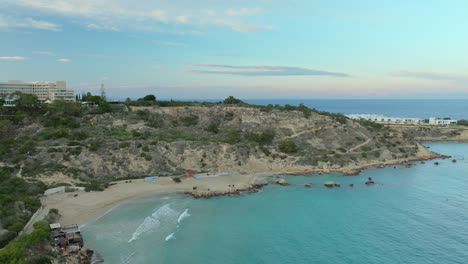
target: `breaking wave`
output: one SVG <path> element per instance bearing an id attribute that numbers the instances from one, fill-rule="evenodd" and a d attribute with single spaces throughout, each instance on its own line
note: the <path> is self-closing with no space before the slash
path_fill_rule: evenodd
<path id="1" fill-rule="evenodd" d="M 174 233 L 172 233 L 166 237 L 165 240 L 167 241 L 171 239 L 175 238 L 174 235 Z"/>
<path id="2" fill-rule="evenodd" d="M 183 213 L 181 214 L 180 215 L 177 220 L 178 224 L 179 223 L 184 219 L 190 216 L 192 216 L 188 213 L 188 209 L 185 209 Z"/>
<path id="3" fill-rule="evenodd" d="M 161 224 L 161 221 L 165 219 L 163 218 L 169 218 L 177 216 L 177 212 L 171 208 L 169 204 L 166 204 L 157 209 L 152 215 L 145 218 L 142 224 L 141 223 L 133 234 L 131 238 L 128 242 L 132 242 L 138 239 L 140 235 L 149 232 L 153 231 L 159 228 Z"/>

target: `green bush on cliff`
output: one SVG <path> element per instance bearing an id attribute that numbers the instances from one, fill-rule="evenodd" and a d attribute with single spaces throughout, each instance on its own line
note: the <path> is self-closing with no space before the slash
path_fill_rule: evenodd
<path id="1" fill-rule="evenodd" d="M 28 252 L 28 250 L 39 245 L 48 241 L 49 239 L 49 227 L 45 223 L 41 222 L 36 222 L 34 225 L 34 231 L 30 234 L 24 234 L 19 237 L 15 240 L 11 242 L 0 251 L 0 263 L 23 264 L 31 263 L 26 261 L 25 258 Z M 37 263 L 36 260 L 42 256 L 36 256 L 32 263 Z"/>
<path id="2" fill-rule="evenodd" d="M 226 104 L 244 104 L 244 102 L 243 101 L 232 96 L 230 96 L 224 100 L 223 103 Z"/>
<path id="3" fill-rule="evenodd" d="M 37 197 L 45 191 L 46 187 L 42 182 L 37 182 L 29 183 L 22 179 L 15 176 L 14 177 L 15 169 L 10 167 L 0 167 L 0 222 L 3 228 L 9 231 L 1 236 L 0 237 L 0 248 L 4 246 L 12 239 L 16 236 L 18 232 L 22 230 L 25 224 L 36 210 L 40 207 L 40 202 Z M 9 263 L 7 262 L 0 262 L 1 263 Z"/>
<path id="4" fill-rule="evenodd" d="M 272 143 L 275 136 L 275 131 L 271 129 L 268 129 L 259 133 L 253 132 L 249 132 L 245 134 L 245 137 L 247 140 L 255 142 L 261 145 L 267 145 Z"/>
<path id="5" fill-rule="evenodd" d="M 228 130 L 226 133 L 226 142 L 230 144 L 235 144 L 240 142 L 241 140 L 241 132 L 239 130 L 231 129 L 233 130 Z"/>
<path id="6" fill-rule="evenodd" d="M 191 116 L 181 117 L 179 119 L 184 126 L 193 126 L 197 125 L 199 120 L 199 116 L 195 115 L 189 115 Z"/>
<path id="7" fill-rule="evenodd" d="M 296 145 L 293 141 L 287 140 L 283 140 L 285 141 L 281 141 L 278 146 L 279 150 L 284 153 L 294 153 L 298 151 L 298 149 Z"/>
<path id="8" fill-rule="evenodd" d="M 219 133 L 219 128 L 220 122 L 218 121 L 211 121 L 210 123 L 205 130 L 209 132 L 215 133 L 215 134 Z"/>

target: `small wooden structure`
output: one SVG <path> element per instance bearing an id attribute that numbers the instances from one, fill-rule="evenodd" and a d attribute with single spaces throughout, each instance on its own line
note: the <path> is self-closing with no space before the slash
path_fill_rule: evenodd
<path id="1" fill-rule="evenodd" d="M 185 177 L 188 178 L 193 178 L 194 176 L 195 171 L 190 169 L 188 169 L 184 171 Z"/>

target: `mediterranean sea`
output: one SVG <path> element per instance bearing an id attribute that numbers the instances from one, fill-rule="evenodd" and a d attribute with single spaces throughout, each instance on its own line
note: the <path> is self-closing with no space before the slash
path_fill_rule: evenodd
<path id="1" fill-rule="evenodd" d="M 335 113 L 350 114 L 381 114 L 390 117 L 407 117 L 422 118 L 439 117 L 443 118 L 447 117 L 458 120 L 461 119 L 468 119 L 468 100 L 447 100 L 437 99 L 429 100 L 393 99 L 248 99 L 244 102 L 261 105 L 273 104 L 286 105 L 284 104 L 297 105 L 301 103 L 311 108 L 315 108 L 319 110 Z"/>
<path id="2" fill-rule="evenodd" d="M 86 245 L 98 251 L 108 263 L 202 263 L 206 264 L 287 263 L 376 263 L 389 264 L 400 263 L 417 264 L 468 263 L 468 144 L 453 142 L 425 143 L 433 151 L 455 157 L 458 161 L 454 164 L 450 159 L 429 161 L 424 164 L 416 161 L 411 169 L 400 166 L 366 170 L 357 176 L 345 176 L 338 174 L 320 175 L 280 176 L 294 185 L 288 186 L 268 185 L 258 193 L 233 197 L 220 197 L 209 199 L 194 199 L 185 195 L 158 194 L 126 202 L 118 206 L 106 214 L 82 227 Z M 330 180 L 340 182 L 341 188 L 324 188 L 323 183 Z M 367 186 L 363 183 L 371 176 L 377 185 Z M 312 188 L 305 188 L 303 183 L 314 183 Z M 354 183 L 354 187 L 349 187 L 348 183 Z M 435 161 L 441 162 L 437 167 Z"/>

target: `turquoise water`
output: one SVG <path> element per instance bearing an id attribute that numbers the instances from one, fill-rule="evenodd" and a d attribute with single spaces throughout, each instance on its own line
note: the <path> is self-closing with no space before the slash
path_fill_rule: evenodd
<path id="1" fill-rule="evenodd" d="M 409 168 L 403 167 L 367 170 L 358 176 L 325 175 L 284 177 L 291 183 L 317 183 L 313 188 L 296 185 L 286 187 L 273 185 L 267 186 L 259 193 L 237 197 L 221 197 L 205 200 L 198 200 L 178 195 L 156 195 L 128 202 L 119 206 L 99 219 L 83 227 L 86 244 L 100 252 L 108 263 L 222 263 L 229 264 L 240 263 L 459 263 L 468 263 L 468 143 L 430 143 L 431 150 L 444 154 L 452 155 L 460 160 L 455 164 L 448 160 L 440 160 L 441 165 L 435 166 L 432 161 Z M 320 184 L 329 180 L 342 182 L 342 188 L 327 189 Z M 376 186 L 367 186 L 363 184 L 368 176 L 376 181 Z M 354 188 L 348 187 L 347 183 L 355 183 Z"/>

